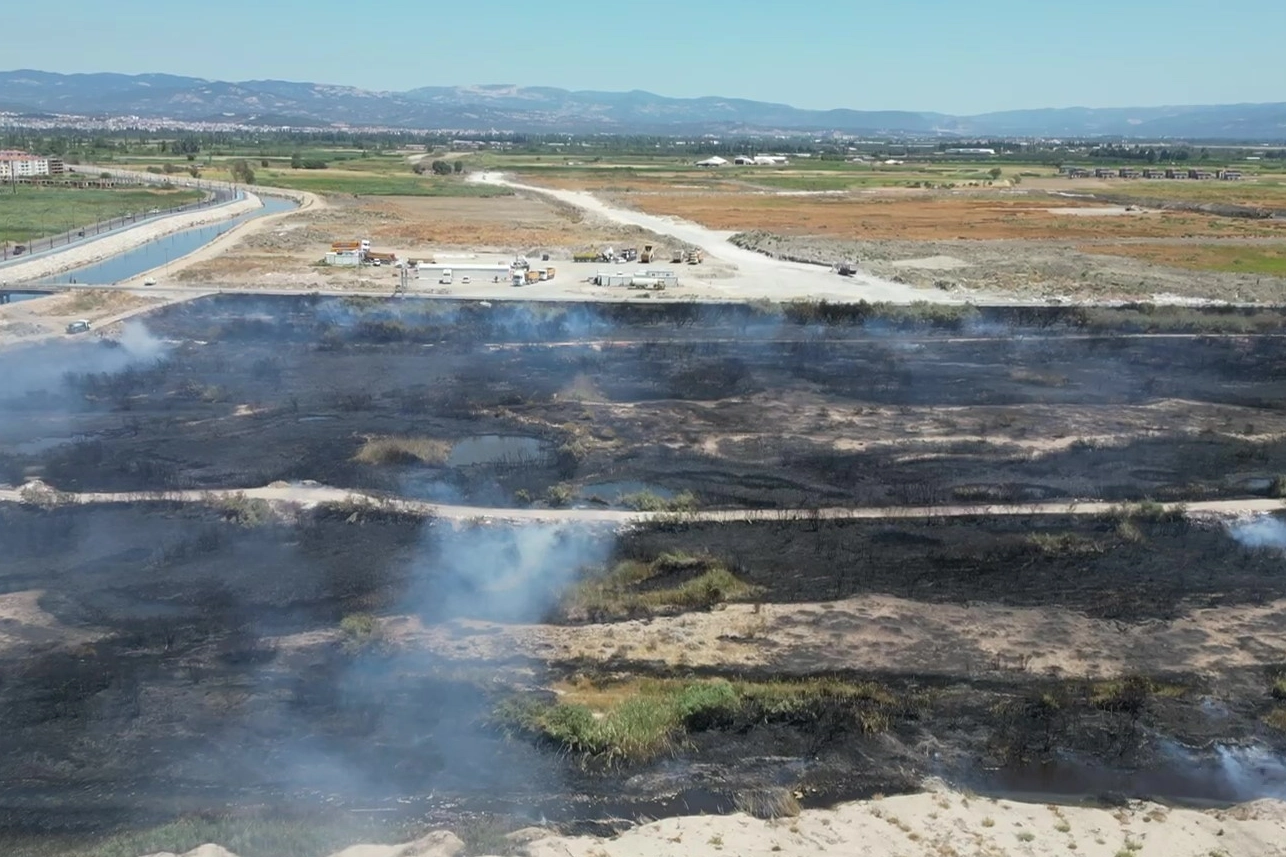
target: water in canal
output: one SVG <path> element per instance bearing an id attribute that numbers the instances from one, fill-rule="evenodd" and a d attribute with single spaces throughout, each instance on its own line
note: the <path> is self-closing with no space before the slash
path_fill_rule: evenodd
<path id="1" fill-rule="evenodd" d="M 243 222 L 266 215 L 292 210 L 298 206 L 293 200 L 262 196 L 263 207 L 229 220 L 174 233 L 154 240 L 134 249 L 94 264 L 63 272 L 38 282 L 43 285 L 65 284 L 74 279 L 77 283 L 110 284 L 134 277 L 146 271 L 161 267 L 198 249 Z"/>

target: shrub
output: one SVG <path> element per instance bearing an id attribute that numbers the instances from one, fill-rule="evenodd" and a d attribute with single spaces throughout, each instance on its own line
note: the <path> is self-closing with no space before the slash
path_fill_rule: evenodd
<path id="1" fill-rule="evenodd" d="M 1275 699 L 1281 701 L 1286 701 L 1286 675 L 1277 677 L 1271 688 L 1271 696 Z"/>
<path id="2" fill-rule="evenodd" d="M 258 498 L 250 498 L 240 492 L 220 498 L 216 503 L 216 507 L 222 512 L 224 519 L 245 527 L 253 527 L 264 526 L 273 520 L 272 506 L 268 501 Z"/>
<path id="3" fill-rule="evenodd" d="M 345 651 L 351 654 L 360 652 L 377 644 L 382 640 L 378 623 L 373 614 L 365 613 L 355 613 L 344 616 L 340 623 L 340 629 L 342 636 L 342 645 Z"/>
<path id="4" fill-rule="evenodd" d="M 570 505 L 575 495 L 574 489 L 569 485 L 565 483 L 561 483 L 547 487 L 546 492 L 546 502 L 552 507 L 562 507 Z"/>

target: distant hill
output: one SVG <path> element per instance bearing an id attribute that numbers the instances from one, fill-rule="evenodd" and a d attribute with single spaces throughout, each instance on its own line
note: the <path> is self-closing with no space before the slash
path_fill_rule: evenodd
<path id="1" fill-rule="evenodd" d="M 1286 103 L 1164 107 L 1035 109 L 962 116 L 909 111 L 805 110 L 781 104 L 720 97 L 669 98 L 642 91 L 600 92 L 503 85 L 424 87 L 401 92 L 378 92 L 343 86 L 270 80 L 228 82 L 170 75 L 71 74 L 20 70 L 0 73 L 0 105 L 10 112 L 63 113 L 96 116 L 134 116 L 191 121 L 224 121 L 321 126 L 338 124 L 476 130 L 660 133 L 817 132 L 937 134 L 947 136 L 1110 136 L 1210 138 L 1276 141 L 1286 140 Z"/>

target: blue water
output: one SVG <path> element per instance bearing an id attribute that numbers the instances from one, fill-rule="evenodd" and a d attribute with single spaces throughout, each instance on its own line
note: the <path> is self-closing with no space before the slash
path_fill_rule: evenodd
<path id="1" fill-rule="evenodd" d="M 64 272 L 40 281 L 42 285 L 65 284 L 74 279 L 77 283 L 110 284 L 134 277 L 146 271 L 163 266 L 198 249 L 243 222 L 262 216 L 292 210 L 298 205 L 290 200 L 263 196 L 263 207 L 227 221 L 171 234 L 147 243 L 137 248 L 97 263 Z"/>

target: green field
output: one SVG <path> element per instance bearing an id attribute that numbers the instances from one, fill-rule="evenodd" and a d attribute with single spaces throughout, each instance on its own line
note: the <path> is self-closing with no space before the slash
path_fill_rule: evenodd
<path id="1" fill-rule="evenodd" d="M 293 170 L 257 169 L 256 175 L 257 184 L 327 194 L 346 194 L 392 196 L 420 196 L 485 197 L 510 195 L 509 191 L 499 187 L 470 183 L 462 177 L 442 177 L 418 176 L 410 172 L 385 174 L 344 170 Z"/>
<path id="2" fill-rule="evenodd" d="M 255 174 L 255 184 L 326 194 L 349 194 L 365 196 L 420 196 L 487 197 L 509 195 L 503 188 L 468 183 L 463 176 L 435 176 L 429 173 L 418 175 L 413 170 L 413 165 L 404 155 L 377 155 L 361 157 L 348 150 L 311 149 L 300 152 L 302 159 L 327 163 L 324 169 L 292 168 L 290 157 L 202 157 L 191 163 L 176 157 L 149 157 L 114 162 L 114 166 L 142 171 L 172 164 L 185 172 L 191 166 L 197 167 L 203 180 L 231 181 L 230 167 L 233 161 L 245 160 Z"/>
<path id="3" fill-rule="evenodd" d="M 0 242 L 23 243 L 43 236 L 57 234 L 122 215 L 143 213 L 155 208 L 165 209 L 197 200 L 201 195 L 199 191 L 183 189 L 170 190 L 135 188 L 109 189 L 90 189 L 25 186 L 18 186 L 0 191 Z"/>

